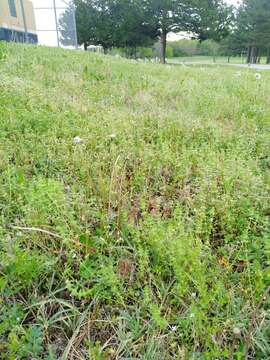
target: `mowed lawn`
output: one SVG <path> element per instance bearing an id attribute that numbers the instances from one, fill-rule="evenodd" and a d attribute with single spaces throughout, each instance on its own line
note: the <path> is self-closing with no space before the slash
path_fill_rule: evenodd
<path id="1" fill-rule="evenodd" d="M 232 64 L 239 65 L 247 65 L 246 58 L 245 56 L 241 57 L 240 56 L 236 56 L 230 57 L 228 62 L 228 57 L 224 56 L 216 56 L 214 59 L 213 56 L 190 56 L 188 57 L 176 57 L 167 59 L 169 64 L 170 63 L 175 64 L 181 63 L 180 64 L 184 63 L 191 64 L 206 64 L 204 65 L 212 64 L 216 63 L 216 65 L 227 65 L 229 64 L 234 65 Z M 260 63 L 261 64 L 255 64 L 258 66 L 262 65 L 266 65 L 266 58 L 262 56 Z"/>
<path id="2" fill-rule="evenodd" d="M 265 71 L 256 79 L 254 71 L 229 68 L 174 66 L 141 63 L 98 54 L 0 43 L 0 182 L 0 359 L 8 360 L 23 359 L 84 359 L 99 360 L 128 359 L 156 360 L 179 359 L 268 359 L 270 355 L 269 269 L 270 251 L 269 216 L 270 72 Z"/>

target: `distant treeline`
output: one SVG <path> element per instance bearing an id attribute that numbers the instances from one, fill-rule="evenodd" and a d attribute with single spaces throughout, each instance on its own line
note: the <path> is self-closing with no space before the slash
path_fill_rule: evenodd
<path id="1" fill-rule="evenodd" d="M 182 40 L 168 42 L 166 49 L 166 58 L 182 57 L 203 56 L 212 56 L 215 52 L 219 53 L 220 47 L 218 43 L 212 40 L 208 40 L 201 42 L 195 39 L 194 40 L 188 39 L 180 39 Z M 159 57 L 160 52 L 161 48 L 160 42 L 156 42 L 152 47 L 123 48 L 114 48 L 110 50 L 110 54 L 117 55 L 134 58 L 154 58 Z"/>
<path id="2" fill-rule="evenodd" d="M 160 57 L 161 62 L 165 63 L 166 57 L 174 57 L 200 55 L 226 55 L 228 59 L 232 56 L 245 55 L 248 63 L 259 63 L 262 56 L 266 56 L 268 64 L 270 61 L 270 0 L 243 0 L 239 7 L 228 6 L 224 0 L 80 0 L 75 0 L 78 41 L 87 50 L 89 45 L 101 45 L 105 52 L 117 52 L 128 57 Z M 60 22 L 61 41 L 65 45 L 70 45 L 74 35 L 74 31 L 70 29 L 71 19 L 74 9 L 71 5 L 61 17 Z M 183 31 L 187 33 L 193 40 L 182 40 L 167 44 L 167 35 L 172 32 L 177 33 Z"/>

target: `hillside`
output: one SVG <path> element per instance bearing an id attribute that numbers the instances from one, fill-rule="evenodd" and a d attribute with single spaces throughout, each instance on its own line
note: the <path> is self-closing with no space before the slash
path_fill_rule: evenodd
<path id="1" fill-rule="evenodd" d="M 0 48 L 0 232 L 0 359 L 92 359 L 96 360 L 129 359 L 157 360 L 176 359 L 261 359 L 270 357 L 269 274 L 270 249 L 269 222 L 269 163 L 270 72 L 265 71 L 260 79 L 252 70 L 237 71 L 233 68 L 168 66 L 140 63 L 97 54 L 1 43 Z"/>

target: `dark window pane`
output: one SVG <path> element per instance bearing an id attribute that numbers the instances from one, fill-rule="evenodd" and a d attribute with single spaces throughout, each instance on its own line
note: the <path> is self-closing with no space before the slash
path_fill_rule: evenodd
<path id="1" fill-rule="evenodd" d="M 17 17 L 16 7 L 15 4 L 15 0 L 8 0 L 9 6 L 10 15 L 14 17 Z"/>

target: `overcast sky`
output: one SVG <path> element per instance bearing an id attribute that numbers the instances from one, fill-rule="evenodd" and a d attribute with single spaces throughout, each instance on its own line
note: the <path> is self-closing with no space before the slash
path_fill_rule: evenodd
<path id="1" fill-rule="evenodd" d="M 236 5 L 242 1 L 240 0 L 226 0 L 227 3 L 234 5 Z"/>
<path id="2" fill-rule="evenodd" d="M 55 16 L 53 8 L 53 0 L 31 0 L 34 6 L 35 10 L 36 25 L 38 32 L 39 43 L 44 45 L 57 46 L 57 38 L 55 28 L 56 28 L 55 23 Z M 59 17 L 64 10 L 67 5 L 66 4 L 70 0 L 55 0 L 56 5 L 59 9 L 57 11 L 57 17 Z M 237 5 L 242 0 L 226 0 L 226 2 L 230 4 Z M 174 35 L 169 38 L 172 40 L 176 39 Z M 43 9 L 47 7 L 49 9 Z"/>

